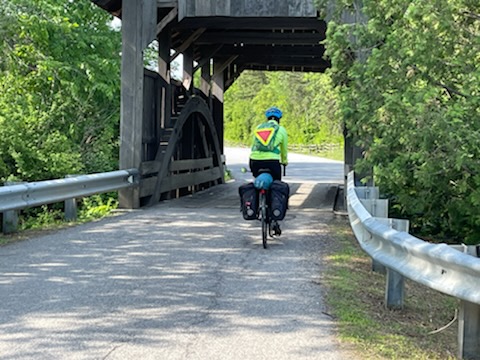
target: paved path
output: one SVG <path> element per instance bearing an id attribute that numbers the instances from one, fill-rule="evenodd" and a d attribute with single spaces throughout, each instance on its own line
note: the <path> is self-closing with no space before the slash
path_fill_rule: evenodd
<path id="1" fill-rule="evenodd" d="M 227 163 L 238 180 L 189 197 L 164 202 L 152 208 L 120 213 L 116 216 L 0 248 L 0 360 L 25 359 L 132 359 L 136 360 L 205 359 L 254 359 L 353 359 L 352 355 L 341 349 L 334 335 L 334 322 L 324 313 L 323 290 L 318 281 L 322 268 L 322 252 L 328 244 L 328 223 L 334 216 L 330 210 L 335 185 L 343 181 L 343 164 L 302 156 L 292 156 L 286 179 L 292 186 L 291 208 L 283 225 L 284 234 L 265 251 L 262 247 L 259 224 L 242 220 L 238 207 L 237 188 L 250 176 L 239 171 L 246 164 L 245 153 L 226 149 Z"/>

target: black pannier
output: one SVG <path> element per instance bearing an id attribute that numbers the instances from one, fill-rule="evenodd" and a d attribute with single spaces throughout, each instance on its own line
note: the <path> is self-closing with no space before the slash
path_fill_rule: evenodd
<path id="1" fill-rule="evenodd" d="M 245 220 L 253 220 L 257 219 L 258 207 L 258 193 L 253 183 L 247 183 L 239 187 L 239 191 L 241 206 L 241 211 Z"/>
<path id="2" fill-rule="evenodd" d="M 286 214 L 288 207 L 289 189 L 289 185 L 283 181 L 275 180 L 272 184 L 270 189 L 271 209 L 270 213 L 271 219 L 276 220 L 283 220 Z"/>

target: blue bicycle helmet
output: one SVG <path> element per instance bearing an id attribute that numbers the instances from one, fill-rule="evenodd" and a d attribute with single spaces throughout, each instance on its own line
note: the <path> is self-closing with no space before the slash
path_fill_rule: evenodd
<path id="1" fill-rule="evenodd" d="M 276 107 L 270 107 L 270 108 L 266 110 L 265 114 L 268 120 L 269 119 L 272 117 L 276 117 L 274 118 L 280 119 L 282 116 L 283 115 L 281 110 Z"/>

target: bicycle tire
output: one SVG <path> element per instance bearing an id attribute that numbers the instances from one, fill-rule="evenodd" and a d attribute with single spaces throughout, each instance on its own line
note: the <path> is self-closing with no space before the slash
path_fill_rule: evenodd
<path id="1" fill-rule="evenodd" d="M 260 193 L 260 205 L 261 213 L 262 233 L 262 241 L 264 249 L 267 249 L 267 243 L 268 231 L 267 214 L 267 210 L 266 197 L 264 193 Z"/>

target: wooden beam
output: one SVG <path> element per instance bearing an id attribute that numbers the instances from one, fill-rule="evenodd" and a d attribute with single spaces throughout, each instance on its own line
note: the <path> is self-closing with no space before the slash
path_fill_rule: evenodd
<path id="1" fill-rule="evenodd" d="M 120 135 L 120 169 L 139 168 L 142 160 L 141 152 L 142 146 L 143 99 L 143 79 L 144 75 L 143 64 L 143 55 L 142 51 L 143 39 L 142 23 L 143 17 L 142 1 L 130 0 L 123 0 L 123 7 L 122 32 L 122 54 L 121 77 L 121 112 Z M 119 203 L 121 208 L 140 208 L 140 202 L 139 189 L 132 188 L 119 191 Z"/>
<path id="2" fill-rule="evenodd" d="M 209 64 L 212 58 L 222 49 L 223 45 L 218 45 L 214 46 L 209 46 L 208 49 L 203 49 L 202 54 L 203 52 L 202 58 L 197 60 L 197 64 L 194 69 L 194 73 L 201 67 L 208 63 Z"/>
<path id="3" fill-rule="evenodd" d="M 315 45 L 326 38 L 324 33 L 309 33 L 291 32 L 263 32 L 259 31 L 251 32 L 244 32 L 238 31 L 236 32 L 210 31 L 205 33 L 196 40 L 196 44 L 200 45 L 207 44 L 230 44 L 259 45 L 266 44 L 270 45 L 274 44 L 283 45 Z"/>
<path id="4" fill-rule="evenodd" d="M 212 181 L 222 179 L 222 173 L 223 167 L 219 166 L 214 168 L 184 174 L 170 175 L 163 179 L 160 190 L 160 194 L 181 188 L 198 185 Z M 143 197 L 150 196 L 154 194 L 157 181 L 157 176 L 146 178 L 141 180 L 141 196 Z"/>
<path id="5" fill-rule="evenodd" d="M 170 32 L 166 28 L 157 35 L 157 40 L 159 45 L 158 72 L 164 83 L 166 86 L 161 87 L 160 102 L 160 127 L 165 128 L 170 125 L 171 118 L 172 96 L 172 92 L 170 84 L 171 83 L 170 52 Z"/>
<path id="6" fill-rule="evenodd" d="M 176 25 L 176 28 L 181 29 L 188 29 L 204 27 L 208 26 L 209 29 L 214 30 L 238 30 L 242 29 L 255 30 L 269 30 L 273 29 L 298 30 L 315 30 L 324 33 L 326 29 L 326 23 L 317 17 L 313 18 L 272 17 L 259 19 L 254 17 L 240 18 L 241 17 L 233 19 L 228 17 L 197 17 L 193 18 L 188 18 Z"/>
<path id="7" fill-rule="evenodd" d="M 176 0 L 175 1 L 169 0 L 157 0 L 157 6 L 158 8 L 162 8 L 177 7 L 178 5 L 178 1 Z"/>
<path id="8" fill-rule="evenodd" d="M 326 68 L 330 66 L 330 62 L 321 57 L 309 57 L 311 56 L 303 57 L 277 56 L 238 56 L 238 62 L 244 64 L 256 65 L 285 66 L 294 66 L 298 67 L 302 66 L 307 67 L 322 67 Z"/>
<path id="9" fill-rule="evenodd" d="M 177 17 L 178 13 L 178 9 L 176 8 L 174 8 L 158 23 L 157 28 L 157 37 L 165 27 L 172 21 Z"/>
<path id="10" fill-rule="evenodd" d="M 142 31 L 142 51 L 154 40 L 156 39 L 157 11 L 156 0 L 139 0 L 137 5 L 142 7 L 142 21 L 141 25 Z"/>
<path id="11" fill-rule="evenodd" d="M 187 91 L 188 93 L 192 93 L 193 89 L 193 51 L 192 47 L 186 49 L 183 53 L 183 81 L 182 83 L 184 87 Z"/>
<path id="12" fill-rule="evenodd" d="M 207 59 L 210 61 L 202 65 L 201 70 L 200 83 L 199 88 L 202 93 L 208 98 L 210 96 L 210 92 L 211 84 L 210 86 L 211 80 L 211 68 L 210 59 Z"/>
<path id="13" fill-rule="evenodd" d="M 230 58 L 226 60 L 219 58 L 214 58 L 213 61 L 212 90 L 211 106 L 213 119 L 218 137 L 220 145 L 221 152 L 223 155 L 224 145 L 223 141 L 224 133 L 224 103 L 225 81 L 225 75 L 224 71 L 230 64 L 234 59 Z"/>
<path id="14" fill-rule="evenodd" d="M 188 48 L 194 42 L 201 36 L 206 29 L 204 28 L 200 28 L 196 30 L 184 41 L 183 41 L 181 45 L 175 49 L 176 53 L 171 57 L 170 61 L 172 62 L 177 56 Z"/>
<path id="15" fill-rule="evenodd" d="M 223 71 L 234 61 L 238 58 L 238 55 L 233 55 L 224 61 L 215 63 L 213 75 L 212 75 L 215 79 L 220 73 L 223 77 Z"/>
<path id="16" fill-rule="evenodd" d="M 323 57 L 325 50 L 325 46 L 321 44 L 316 45 L 296 46 L 291 45 L 273 46 L 249 45 L 242 46 L 226 45 L 222 45 L 222 55 L 226 56 L 231 55 L 251 56 L 252 57 L 265 54 L 269 56 L 279 56 L 302 57 Z M 205 50 L 202 46 L 196 49 L 201 53 L 207 53 L 206 45 Z"/>

